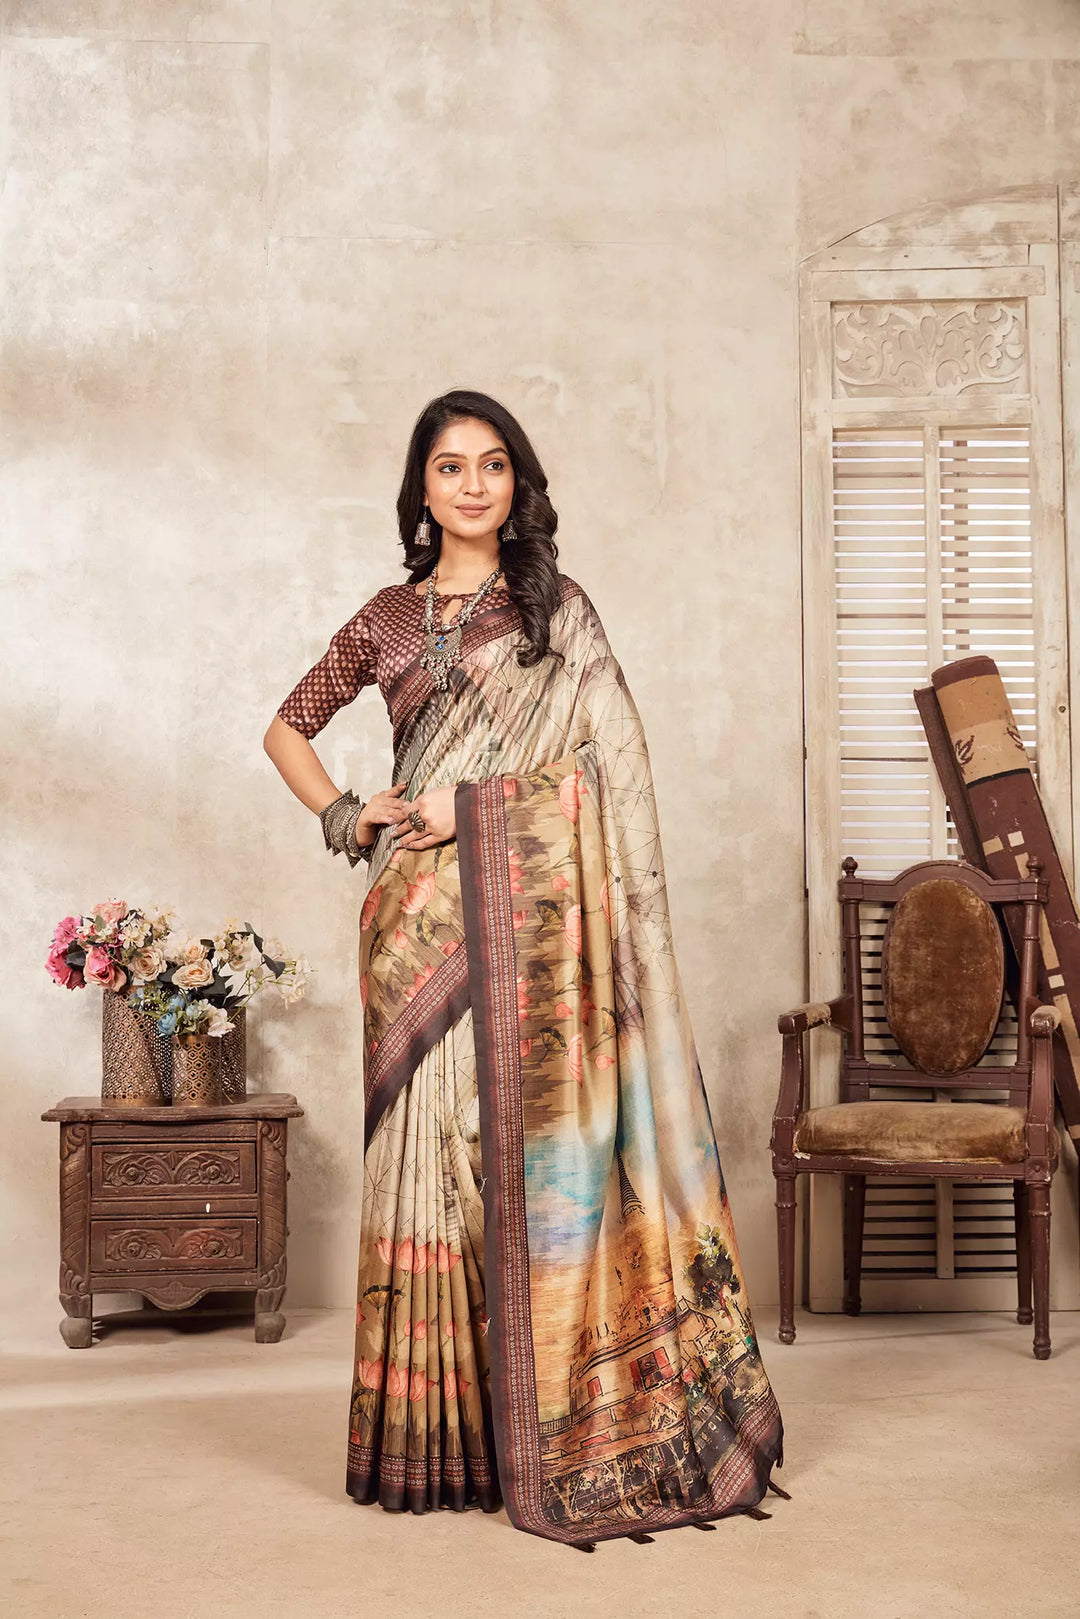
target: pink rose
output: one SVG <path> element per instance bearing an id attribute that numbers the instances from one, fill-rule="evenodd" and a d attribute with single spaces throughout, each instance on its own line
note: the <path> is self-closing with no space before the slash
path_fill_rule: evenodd
<path id="1" fill-rule="evenodd" d="M 127 976 L 103 948 L 95 947 L 89 951 L 84 969 L 86 981 L 106 990 L 118 991 L 127 983 Z"/>
<path id="2" fill-rule="evenodd" d="M 54 945 L 47 958 L 46 967 L 53 980 L 62 986 L 72 990 L 85 987 L 85 980 L 82 972 L 69 966 L 65 958 L 66 946 Z"/>
<path id="3" fill-rule="evenodd" d="M 108 925 L 115 926 L 128 910 L 127 904 L 123 901 L 114 900 L 101 904 L 95 905 L 92 910 L 92 915 L 99 917 Z"/>

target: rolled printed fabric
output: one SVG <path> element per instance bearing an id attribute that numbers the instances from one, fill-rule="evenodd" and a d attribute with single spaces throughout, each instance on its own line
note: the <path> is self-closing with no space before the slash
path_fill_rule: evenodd
<path id="1" fill-rule="evenodd" d="M 1024 743 L 995 661 L 987 656 L 976 656 L 939 667 L 932 674 L 932 686 L 915 693 L 937 771 L 951 810 L 965 858 L 998 879 L 1028 877 L 1027 856 L 1036 855 L 1048 884 L 1048 899 L 1040 929 L 1039 997 L 1057 1008 L 1062 1022 L 1055 1039 L 1055 1082 L 1060 1106 L 1072 1137 L 1080 1139 L 1080 919 L 1041 800 Z M 1005 906 L 1004 919 L 1019 960 L 1023 929 L 1022 907 Z"/>

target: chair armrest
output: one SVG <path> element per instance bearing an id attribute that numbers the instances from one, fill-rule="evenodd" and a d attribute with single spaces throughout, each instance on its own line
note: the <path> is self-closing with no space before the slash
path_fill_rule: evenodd
<path id="1" fill-rule="evenodd" d="M 1026 1139 L 1029 1158 L 1048 1160 L 1051 1149 L 1054 1103 L 1052 1036 L 1061 1025 L 1062 1019 L 1059 1010 L 1051 1005 L 1039 1005 L 1030 1012 L 1029 1023 L 1032 1038 L 1031 1061 L 1031 1084 L 1027 1116 Z"/>
<path id="2" fill-rule="evenodd" d="M 824 1003 L 806 1003 L 778 1017 L 778 1031 L 784 1035 L 801 1034 L 816 1026 L 827 1025 L 848 1030 L 850 1023 L 851 997 L 845 995 Z"/>
<path id="3" fill-rule="evenodd" d="M 1051 1036 L 1061 1025 L 1062 1019 L 1059 1010 L 1054 1006 L 1044 1004 L 1037 1007 L 1031 1012 L 1029 1025 L 1032 1036 L 1037 1038 Z"/>

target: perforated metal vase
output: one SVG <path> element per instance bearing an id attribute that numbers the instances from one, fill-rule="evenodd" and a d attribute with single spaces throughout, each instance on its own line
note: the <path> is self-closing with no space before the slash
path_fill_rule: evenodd
<path id="1" fill-rule="evenodd" d="M 104 991 L 102 1005 L 102 1101 L 134 1106 L 162 1105 L 168 1098 L 169 1041 L 158 1034 L 154 1020 L 134 1007 L 124 996 L 113 991 Z"/>
<path id="2" fill-rule="evenodd" d="M 172 1078 L 172 1106 L 215 1106 L 221 1103 L 219 1060 L 220 1040 L 205 1034 L 192 1034 L 173 1037 Z"/>
<path id="3" fill-rule="evenodd" d="M 231 1104 L 243 1101 L 246 1095 L 246 1007 L 230 1012 L 230 1020 L 235 1027 L 219 1039 L 221 1096 L 223 1104 Z"/>

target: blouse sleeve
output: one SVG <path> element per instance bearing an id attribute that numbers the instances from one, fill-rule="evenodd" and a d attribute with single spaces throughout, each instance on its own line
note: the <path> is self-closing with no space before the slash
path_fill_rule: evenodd
<path id="1" fill-rule="evenodd" d="M 351 702 L 362 688 L 376 682 L 378 649 L 374 621 L 376 596 L 334 634 L 324 655 L 303 677 L 276 711 L 280 718 L 309 739 L 317 735 L 340 708 Z"/>

